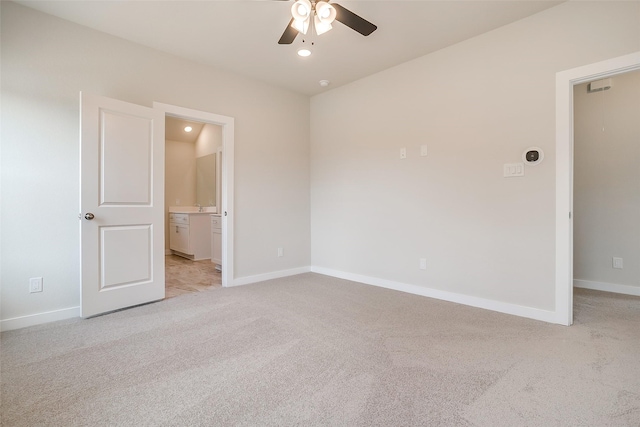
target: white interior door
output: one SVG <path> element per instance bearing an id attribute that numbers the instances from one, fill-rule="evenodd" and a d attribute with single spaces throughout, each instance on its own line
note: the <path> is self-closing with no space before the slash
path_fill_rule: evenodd
<path id="1" fill-rule="evenodd" d="M 165 295 L 164 258 L 164 113 L 154 109 L 107 98 L 80 93 L 81 129 L 80 154 L 81 316 L 86 317 L 162 299 Z"/>

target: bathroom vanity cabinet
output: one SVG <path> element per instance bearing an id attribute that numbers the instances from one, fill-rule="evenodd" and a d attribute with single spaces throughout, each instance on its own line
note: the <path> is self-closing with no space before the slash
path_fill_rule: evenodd
<path id="1" fill-rule="evenodd" d="M 169 232 L 170 236 L 169 241 L 172 253 L 192 260 L 202 260 L 211 258 L 211 228 L 210 213 L 169 213 Z"/>
<path id="2" fill-rule="evenodd" d="M 221 215 L 217 214 L 218 215 L 211 215 L 211 262 L 216 264 L 216 269 L 221 270 L 222 258 L 222 241 L 221 224 L 222 222 Z"/>

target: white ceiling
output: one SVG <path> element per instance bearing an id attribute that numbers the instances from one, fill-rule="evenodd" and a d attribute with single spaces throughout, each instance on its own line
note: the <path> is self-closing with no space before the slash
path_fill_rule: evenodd
<path id="1" fill-rule="evenodd" d="M 462 41 L 557 5 L 562 1 L 535 0 L 463 1 L 454 0 L 436 1 L 413 0 L 365 1 L 335 0 L 340 4 L 377 25 L 379 29 L 366 38 L 340 23 L 335 23 L 333 30 L 321 36 L 306 37 L 307 43 L 312 39 L 315 43 L 312 56 L 305 58 L 298 57 L 296 52 L 303 38 L 299 35 L 292 45 L 278 45 L 277 42 L 289 21 L 291 1 L 254 0 L 162 1 L 134 0 L 125 1 L 59 0 L 35 1 L 23 0 L 18 3 L 149 47 L 308 95 L 313 95 L 345 84 Z M 331 81 L 329 88 L 321 88 L 318 82 L 323 79 Z"/>

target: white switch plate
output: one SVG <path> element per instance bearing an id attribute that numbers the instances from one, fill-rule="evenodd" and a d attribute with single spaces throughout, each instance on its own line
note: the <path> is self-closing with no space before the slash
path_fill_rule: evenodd
<path id="1" fill-rule="evenodd" d="M 612 264 L 613 268 L 618 269 L 623 269 L 623 258 L 615 257 L 613 257 L 612 260 Z"/>
<path id="2" fill-rule="evenodd" d="M 427 156 L 428 152 L 427 147 L 427 145 L 421 145 L 420 150 L 420 155 L 423 156 Z"/>
<path id="3" fill-rule="evenodd" d="M 503 175 L 505 177 L 513 177 L 524 176 L 524 164 L 522 163 L 513 163 L 509 164 L 504 164 Z"/>
<path id="4" fill-rule="evenodd" d="M 283 257 L 283 248 L 281 247 L 280 246 L 277 250 L 277 256 L 279 257 Z"/>
<path id="5" fill-rule="evenodd" d="M 407 155 L 406 148 L 401 148 L 400 151 L 400 159 L 406 159 Z"/>
<path id="6" fill-rule="evenodd" d="M 43 278 L 41 277 L 36 277 L 34 278 L 30 278 L 29 281 L 29 292 L 31 293 L 42 292 L 43 290 Z"/>
<path id="7" fill-rule="evenodd" d="M 422 270 L 426 270 L 427 266 L 427 260 L 425 258 L 421 258 L 419 261 L 419 268 Z"/>

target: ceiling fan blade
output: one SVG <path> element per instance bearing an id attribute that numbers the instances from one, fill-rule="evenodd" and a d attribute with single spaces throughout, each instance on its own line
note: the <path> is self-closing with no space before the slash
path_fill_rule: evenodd
<path id="1" fill-rule="evenodd" d="M 278 40 L 278 44 L 291 44 L 295 39 L 298 33 L 298 31 L 290 25 L 293 23 L 294 19 L 292 18 L 291 20 L 284 31 L 279 41 Z"/>
<path id="2" fill-rule="evenodd" d="M 336 20 L 342 23 L 356 31 L 365 36 L 369 35 L 377 29 L 377 26 L 368 21 L 347 9 L 340 5 L 335 3 L 330 3 L 336 10 Z"/>

